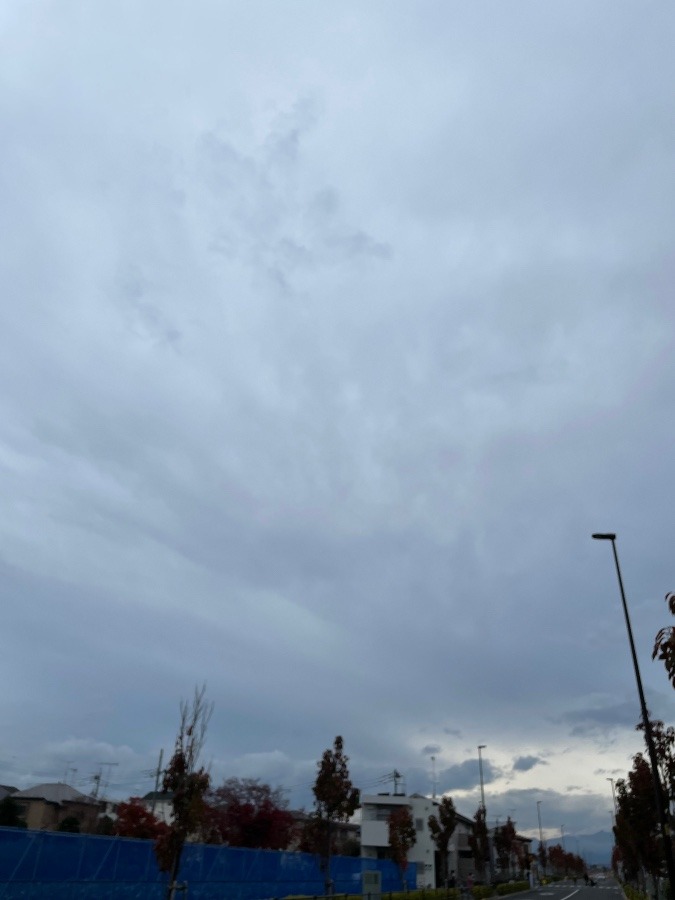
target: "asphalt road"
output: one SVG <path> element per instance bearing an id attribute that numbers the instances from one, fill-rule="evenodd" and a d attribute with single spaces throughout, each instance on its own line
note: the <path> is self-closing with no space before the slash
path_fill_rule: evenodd
<path id="1" fill-rule="evenodd" d="M 517 895 L 518 900 L 525 898 L 540 900 L 540 898 L 550 898 L 550 900 L 587 900 L 622 900 L 623 894 L 619 884 L 612 878 L 596 880 L 596 887 L 586 886 L 583 879 L 579 879 L 576 886 L 571 880 L 542 885 L 531 890 Z"/>

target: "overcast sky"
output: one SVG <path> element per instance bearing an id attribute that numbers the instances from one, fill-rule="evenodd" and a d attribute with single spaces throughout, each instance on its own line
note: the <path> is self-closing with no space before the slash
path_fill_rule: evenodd
<path id="1" fill-rule="evenodd" d="M 147 792 L 160 749 L 171 752 L 181 702 L 203 681 L 215 705 L 205 752 L 214 778 L 251 775 L 286 787 L 291 805 L 309 807 L 317 758 L 342 734 L 355 783 L 366 793 L 396 767 L 411 791 L 444 791 L 471 817 L 480 799 L 477 745 L 483 750 L 487 818 L 511 815 L 523 832 L 537 828 L 537 799 L 547 835 L 609 829 L 612 779 L 625 776 L 640 745 L 638 702 L 610 545 L 591 541 L 592 531 L 615 530 L 650 708 L 672 725 L 674 698 L 663 669 L 649 658 L 656 630 L 670 621 L 663 596 L 675 587 L 673 298 L 675 226 L 674 9 L 668 2 L 472 2 L 148 0 L 5 0 L 0 5 L 0 328 L 0 457 L 2 614 L 0 781 L 21 787 L 65 778 L 87 792 L 101 763 L 115 798 Z"/>

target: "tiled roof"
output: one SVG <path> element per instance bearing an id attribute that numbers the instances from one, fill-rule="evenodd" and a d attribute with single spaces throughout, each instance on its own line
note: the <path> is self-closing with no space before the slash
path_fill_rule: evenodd
<path id="1" fill-rule="evenodd" d="M 74 788 L 62 782 L 56 783 L 45 783 L 39 784 L 27 789 L 14 793 L 13 796 L 18 799 L 41 799 L 48 802 L 59 803 L 67 802 L 96 803 L 94 799 L 78 791 Z"/>

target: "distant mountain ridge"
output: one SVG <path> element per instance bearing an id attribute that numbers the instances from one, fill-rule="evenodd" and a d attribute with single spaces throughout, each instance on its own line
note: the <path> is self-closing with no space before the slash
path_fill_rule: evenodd
<path id="1" fill-rule="evenodd" d="M 578 835 L 572 834 L 565 834 L 565 850 L 580 855 L 589 866 L 610 866 L 614 839 L 613 834 L 605 831 L 600 831 L 595 833 Z M 560 844 L 562 840 L 554 838 L 544 842 L 547 847 Z"/>

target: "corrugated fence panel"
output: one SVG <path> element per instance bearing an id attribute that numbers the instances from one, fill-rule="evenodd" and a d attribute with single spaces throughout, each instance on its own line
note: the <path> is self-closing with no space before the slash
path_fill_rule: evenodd
<path id="1" fill-rule="evenodd" d="M 158 871 L 152 841 L 0 828 L 0 900 L 164 900 L 167 876 Z M 187 883 L 188 891 L 179 895 L 187 900 L 279 900 L 290 895 L 322 896 L 324 889 L 324 877 L 317 857 L 310 854 L 234 848 L 212 845 L 186 844 L 181 862 L 180 881 Z M 400 889 L 400 876 L 391 861 L 335 856 L 331 862 L 331 875 L 336 894 L 360 893 L 362 871 L 381 871 L 383 893 Z M 410 887 L 414 887 L 413 867 L 406 876 Z"/>

